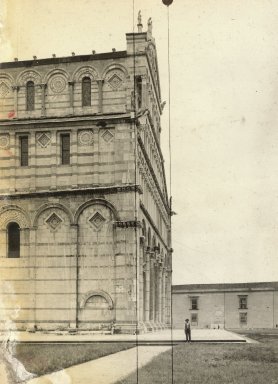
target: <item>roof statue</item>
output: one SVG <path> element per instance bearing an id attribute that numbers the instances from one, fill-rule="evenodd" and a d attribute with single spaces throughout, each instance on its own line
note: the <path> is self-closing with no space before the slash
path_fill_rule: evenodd
<path id="1" fill-rule="evenodd" d="M 147 22 L 148 26 L 148 32 L 151 36 L 152 34 L 152 19 L 151 16 L 148 20 L 148 24 Z"/>
<path id="2" fill-rule="evenodd" d="M 142 31 L 142 26 L 143 28 L 142 21 L 141 10 L 139 10 L 138 15 L 138 21 L 137 25 L 138 29 L 138 33 L 141 33 Z"/>

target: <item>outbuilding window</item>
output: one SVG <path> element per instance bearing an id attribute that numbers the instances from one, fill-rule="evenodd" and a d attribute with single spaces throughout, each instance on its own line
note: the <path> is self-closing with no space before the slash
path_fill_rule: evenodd
<path id="1" fill-rule="evenodd" d="M 7 229 L 7 237 L 8 253 L 7 251 L 8 258 L 19 258 L 20 256 L 20 228 L 18 224 L 14 222 L 12 222 L 8 224 Z"/>
<path id="2" fill-rule="evenodd" d="M 193 326 L 197 326 L 198 324 L 198 314 L 196 313 L 192 313 L 191 316 L 191 323 Z"/>
<path id="3" fill-rule="evenodd" d="M 190 298 L 191 302 L 191 309 L 194 310 L 198 310 L 198 297 L 192 297 Z"/>
<path id="4" fill-rule="evenodd" d="M 239 296 L 239 309 L 247 309 L 247 296 Z"/>
<path id="5" fill-rule="evenodd" d="M 247 325 L 247 312 L 242 312 L 239 314 L 240 318 L 240 324 L 243 325 Z"/>

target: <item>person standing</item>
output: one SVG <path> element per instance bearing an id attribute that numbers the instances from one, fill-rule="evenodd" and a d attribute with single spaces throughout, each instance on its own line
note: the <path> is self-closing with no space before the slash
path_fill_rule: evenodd
<path id="1" fill-rule="evenodd" d="M 191 325 L 188 318 L 187 320 L 186 318 L 185 323 L 185 327 L 184 329 L 186 337 L 186 342 L 190 342 L 191 344 Z"/>

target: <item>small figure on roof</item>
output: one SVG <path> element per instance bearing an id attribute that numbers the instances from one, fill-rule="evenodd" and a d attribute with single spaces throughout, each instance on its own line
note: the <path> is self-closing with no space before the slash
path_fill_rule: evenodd
<path id="1" fill-rule="evenodd" d="M 151 35 L 152 33 L 152 19 L 151 16 L 148 20 L 148 24 L 147 22 L 148 26 L 148 31 Z"/>

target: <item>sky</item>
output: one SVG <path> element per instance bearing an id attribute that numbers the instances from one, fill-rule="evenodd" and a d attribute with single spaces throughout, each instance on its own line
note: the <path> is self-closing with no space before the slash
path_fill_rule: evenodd
<path id="1" fill-rule="evenodd" d="M 39 58 L 51 57 L 54 52 L 58 56 L 69 56 L 73 50 L 77 54 L 89 54 L 93 49 L 97 52 L 107 52 L 115 48 L 122 51 L 126 49 L 125 34 L 132 31 L 137 22 L 137 14 L 140 8 L 145 31 L 149 16 L 153 21 L 153 32 L 156 42 L 162 93 L 162 98 L 166 103 L 162 119 L 162 145 L 168 182 L 168 190 L 173 198 L 173 210 L 178 214 L 172 217 L 173 245 L 173 284 L 277 281 L 278 261 L 278 76 L 278 2 L 273 0 L 175 0 L 169 8 L 170 30 L 170 82 L 171 98 L 170 102 L 171 118 L 170 122 L 172 182 L 169 186 L 169 115 L 167 44 L 167 9 L 160 0 L 34 0 L 0 0 L 0 61 L 11 61 L 15 56 L 21 60 L 30 59 L 35 55 Z"/>

